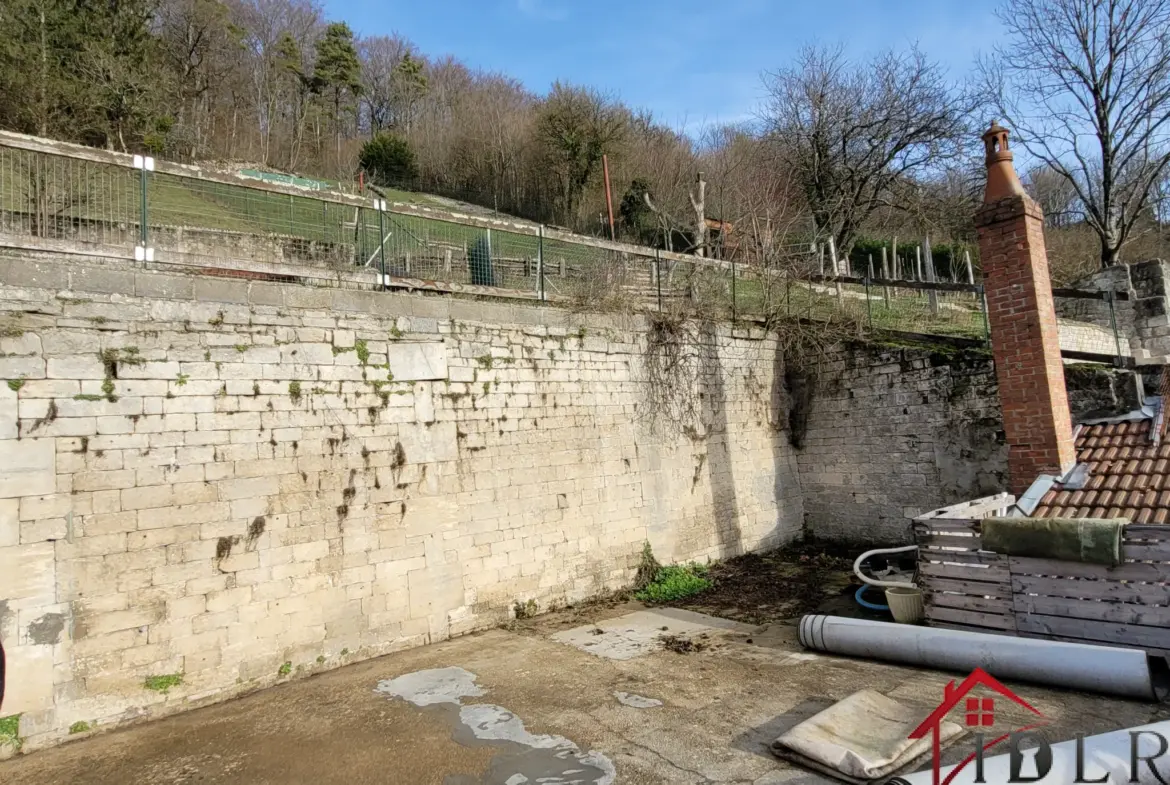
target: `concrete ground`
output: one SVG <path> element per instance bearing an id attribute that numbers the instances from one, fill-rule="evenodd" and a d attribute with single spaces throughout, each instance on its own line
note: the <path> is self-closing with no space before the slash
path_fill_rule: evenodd
<path id="1" fill-rule="evenodd" d="M 951 675 L 804 653 L 791 623 L 752 628 L 673 610 L 644 613 L 635 605 L 551 614 L 516 625 L 387 656 L 265 690 L 234 701 L 106 733 L 0 763 L 0 783 L 28 785 L 207 785 L 377 784 L 516 785 L 527 782 L 659 785 L 686 783 L 823 783 L 827 781 L 775 759 L 767 747 L 780 732 L 837 700 L 868 686 L 929 713 Z M 1012 684 L 1053 722 L 1047 734 L 1055 740 L 1150 722 L 1170 715 L 1161 707 Z M 658 632 L 698 643 L 701 650 L 682 653 L 661 648 Z"/>

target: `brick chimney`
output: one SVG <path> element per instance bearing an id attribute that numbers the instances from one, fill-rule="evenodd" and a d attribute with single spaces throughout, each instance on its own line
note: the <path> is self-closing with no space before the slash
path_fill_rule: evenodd
<path id="1" fill-rule="evenodd" d="M 983 205 L 975 217 L 984 276 L 993 353 L 1009 451 L 1010 492 L 1020 495 L 1042 473 L 1062 475 L 1075 464 L 1075 451 L 1043 232 L 1043 216 L 1040 207 L 1026 194 L 1013 167 L 1007 131 L 994 122 L 983 137 L 986 151 L 987 179 Z"/>

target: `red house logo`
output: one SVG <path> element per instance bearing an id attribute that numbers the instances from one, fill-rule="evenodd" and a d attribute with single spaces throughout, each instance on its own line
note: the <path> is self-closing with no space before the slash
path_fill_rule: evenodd
<path id="1" fill-rule="evenodd" d="M 945 688 L 943 702 L 909 735 L 909 739 L 920 739 L 932 734 L 932 765 L 934 785 L 948 785 L 961 770 L 974 761 L 982 761 L 982 754 L 996 745 L 1006 740 L 1013 734 L 1028 731 L 1045 725 L 1043 714 L 1018 696 L 981 668 L 976 668 L 958 687 L 953 680 Z M 966 727 L 976 732 L 976 750 L 957 765 L 944 781 L 940 779 L 941 751 L 939 725 L 961 703 Z M 987 697 L 967 696 L 975 687 L 983 687 L 1030 711 L 1039 721 L 1003 734 L 985 743 L 981 730 L 995 725 L 995 698 Z"/>

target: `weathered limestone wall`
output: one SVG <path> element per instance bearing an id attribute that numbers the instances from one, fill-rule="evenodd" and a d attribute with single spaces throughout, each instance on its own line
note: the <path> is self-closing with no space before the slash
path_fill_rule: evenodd
<path id="1" fill-rule="evenodd" d="M 797 452 L 807 529 L 819 537 L 870 542 L 908 541 L 911 517 L 948 504 L 1006 490 L 1006 451 L 994 369 L 990 355 L 982 352 L 850 345 L 817 367 L 804 448 Z"/>
<path id="2" fill-rule="evenodd" d="M 853 344 L 844 346 L 817 366 L 804 443 L 797 455 L 807 530 L 816 536 L 850 541 L 891 543 L 909 539 L 909 523 L 914 516 L 942 506 L 1006 490 L 1007 453 L 993 360 L 987 352 L 946 347 L 905 347 Z M 1128 413 L 1142 406 L 1143 395 L 1140 377 L 1132 371 L 1079 363 L 1065 367 L 1065 379 L 1073 422 Z"/>
<path id="3" fill-rule="evenodd" d="M 1103 291 L 1127 292 L 1129 300 L 1115 302 L 1112 317 L 1107 302 L 1092 300 L 1057 299 L 1058 316 L 1085 322 L 1092 322 L 1110 330 L 1115 318 L 1124 345 L 1128 341 L 1129 352 L 1139 365 L 1155 366 L 1170 363 L 1170 303 L 1167 298 L 1170 293 L 1170 273 L 1165 262 L 1160 259 L 1130 264 L 1123 264 L 1100 271 L 1076 282 L 1076 288 Z"/>
<path id="4" fill-rule="evenodd" d="M 648 429 L 643 367 L 648 333 L 644 322 L 449 299 L 181 276 L 50 258 L 0 258 L 0 635 L 9 657 L 5 715 L 17 714 L 26 750 L 53 744 L 82 722 L 99 727 L 219 700 L 290 677 L 497 624 L 520 605 L 572 602 L 628 583 L 645 539 L 662 562 L 723 556 L 782 543 L 799 534 L 803 516 L 793 449 L 778 427 L 774 342 L 762 334 L 712 330 L 699 344 L 701 419 L 685 432 Z"/>

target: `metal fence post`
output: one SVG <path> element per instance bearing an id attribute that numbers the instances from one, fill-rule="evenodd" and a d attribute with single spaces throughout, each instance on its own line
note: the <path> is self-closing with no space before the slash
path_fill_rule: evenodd
<path id="1" fill-rule="evenodd" d="M 155 163 L 152 156 L 133 155 L 133 166 L 140 171 L 139 184 L 139 219 L 140 223 L 139 244 L 135 252 L 135 258 L 139 261 L 153 261 L 153 249 L 149 247 L 148 184 L 148 171 L 153 171 Z"/>
<path id="2" fill-rule="evenodd" d="M 661 263 L 659 249 L 655 248 L 655 277 L 657 292 L 657 304 L 659 312 L 663 310 L 661 271 Z"/>
<path id="3" fill-rule="evenodd" d="M 1109 308 L 1111 327 L 1114 334 L 1116 355 L 1115 364 L 1118 367 L 1122 367 L 1123 363 L 1120 335 L 1117 324 L 1115 308 L 1114 302 L 1115 298 L 1113 291 L 1105 291 L 1103 294 Z"/>
<path id="4" fill-rule="evenodd" d="M 735 322 L 737 317 L 737 297 L 736 274 L 736 268 L 734 260 L 730 261 L 731 279 L 731 303 L 732 321 Z"/>
<path id="5" fill-rule="evenodd" d="M 385 241 L 384 220 L 385 200 L 379 198 L 376 200 L 378 209 L 379 243 L 379 266 L 380 270 L 379 279 L 379 288 L 383 290 L 387 289 L 387 282 L 386 277 L 387 273 L 385 255 Z"/>
<path id="6" fill-rule="evenodd" d="M 140 242 L 144 249 L 148 243 L 148 223 L 147 190 L 148 186 L 147 179 L 147 171 L 144 165 L 140 170 Z"/>
<path id="7" fill-rule="evenodd" d="M 866 276 L 864 280 L 865 294 L 867 309 L 867 316 L 869 329 L 872 331 L 873 327 L 872 312 L 872 302 L 870 296 L 870 276 Z M 872 274 L 872 257 L 870 260 L 870 270 Z"/>
<path id="8" fill-rule="evenodd" d="M 984 284 L 978 286 L 978 291 L 982 307 L 982 312 L 985 334 L 985 340 L 988 346 L 991 347 L 991 335 L 988 312 L 988 306 Z"/>
<path id="9" fill-rule="evenodd" d="M 544 268 L 543 243 L 544 239 L 544 227 L 541 223 L 538 228 L 537 265 L 538 278 L 539 298 L 542 302 L 546 301 L 545 275 Z"/>

